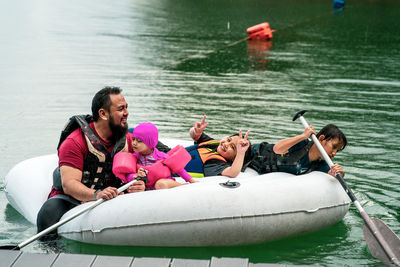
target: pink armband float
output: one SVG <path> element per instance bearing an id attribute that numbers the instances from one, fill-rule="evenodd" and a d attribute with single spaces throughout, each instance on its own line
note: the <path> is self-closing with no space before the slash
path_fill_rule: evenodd
<path id="1" fill-rule="evenodd" d="M 191 159 L 191 156 L 183 146 L 179 145 L 175 147 L 166 154 L 170 156 L 162 162 L 166 165 L 171 169 L 172 173 L 176 173 L 184 168 Z"/>
<path id="2" fill-rule="evenodd" d="M 170 150 L 167 154 L 168 158 L 159 161 L 152 165 L 143 167 L 137 163 L 137 159 L 135 155 L 131 153 L 127 152 L 120 152 L 115 155 L 113 161 L 113 166 L 112 170 L 114 174 L 124 182 L 126 183 L 132 180 L 133 176 L 139 168 L 143 168 L 148 171 L 148 182 L 145 186 L 149 188 L 153 187 L 156 182 L 160 179 L 169 177 L 173 174 L 183 170 L 186 165 L 191 159 L 190 155 L 183 146 L 179 145 Z"/>
<path id="3" fill-rule="evenodd" d="M 127 174 L 126 177 L 126 181 L 129 182 L 133 180 L 134 175 L 136 175 L 136 173 L 129 173 L 131 174 Z"/>
<path id="4" fill-rule="evenodd" d="M 112 170 L 115 175 L 119 178 L 126 183 L 129 182 L 126 175 L 129 174 L 136 173 L 137 171 L 137 158 L 132 153 L 126 152 L 118 152 L 114 157 L 113 162 L 113 166 Z"/>
<path id="5" fill-rule="evenodd" d="M 166 178 L 177 172 L 181 171 L 191 159 L 190 155 L 183 146 L 179 145 L 168 152 L 167 154 L 169 158 L 160 161 L 150 166 L 143 167 L 148 171 L 148 181 L 147 186 L 152 187 L 159 179 Z"/>

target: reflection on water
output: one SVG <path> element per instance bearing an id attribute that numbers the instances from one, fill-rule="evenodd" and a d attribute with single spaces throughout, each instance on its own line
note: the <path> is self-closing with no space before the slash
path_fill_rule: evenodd
<path id="1" fill-rule="evenodd" d="M 267 70 L 268 60 L 268 52 L 271 48 L 273 43 L 272 40 L 247 40 L 247 54 L 250 62 L 252 62 L 253 68 L 255 70 Z"/>
<path id="2" fill-rule="evenodd" d="M 6 2 L 0 12 L 4 21 L 0 26 L 0 99 L 2 103 L 0 140 L 0 152 L 4 155 L 0 170 L 2 178 L 15 163 L 34 156 L 54 153 L 62 127 L 71 115 L 90 113 L 90 101 L 95 92 L 106 85 L 121 86 L 129 105 L 129 124 L 133 126 L 144 121 L 153 121 L 159 128 L 161 137 L 188 138 L 188 129 L 206 113 L 209 122 L 208 133 L 218 138 L 242 129 L 251 129 L 250 140 L 272 142 L 302 133 L 302 126 L 290 119 L 299 110 L 308 109 L 307 120 L 318 129 L 328 123 L 335 123 L 346 132 L 350 145 L 333 160 L 345 168 L 347 181 L 370 216 L 383 219 L 396 233 L 400 233 L 400 174 L 397 161 L 400 157 L 399 100 L 400 79 L 399 24 L 400 1 L 394 0 L 368 1 L 347 1 L 343 12 L 335 13 L 330 2 L 311 0 L 256 1 L 238 0 L 197 1 L 191 0 L 141 0 L 112 2 L 78 1 L 58 2 L 41 0 L 34 3 L 25 0 Z M 62 240 L 60 250 L 65 252 L 144 256 L 208 258 L 212 256 L 248 257 L 254 262 L 271 262 L 297 264 L 318 264 L 326 266 L 379 266 L 379 262 L 368 253 L 362 233 L 363 222 L 353 206 L 342 222 L 319 232 L 280 241 L 250 246 L 227 248 L 125 248 L 91 245 Z M 0 230 L 2 244 L 16 244 L 33 235 L 35 229 L 6 204 L 3 182 L 0 178 Z M 275 31 L 273 40 L 256 42 L 246 40 L 246 29 L 267 20 Z M 23 250 L 40 252 L 48 250 L 36 241 Z"/>
<path id="3" fill-rule="evenodd" d="M 345 79 L 332 79 L 325 82 L 330 83 L 328 82 L 337 83 L 358 84 L 363 84 L 377 86 L 389 86 L 400 87 L 400 82 L 387 81 L 371 80 L 363 80 Z M 384 92 L 379 92 L 385 94 L 387 94 Z M 394 93 L 389 93 L 392 94 Z"/>
<path id="4" fill-rule="evenodd" d="M 243 246 L 221 247 L 182 247 L 178 248 L 164 247 L 147 247 L 107 246 L 84 244 L 70 240 L 62 239 L 67 253 L 98 254 L 109 254 L 127 256 L 138 255 L 149 257 L 163 257 L 168 254 L 168 257 L 183 258 L 210 259 L 212 257 L 229 257 L 250 258 L 252 263 L 265 262 L 265 257 L 274 262 L 286 262 L 288 257 L 293 257 L 293 250 L 300 251 L 295 256 L 297 264 L 307 264 L 318 261 L 320 258 L 329 257 L 333 250 L 337 250 L 341 245 L 342 240 L 348 235 L 348 229 L 342 221 L 332 227 L 334 231 L 331 229 L 326 229 L 318 231 L 312 234 L 308 234 L 277 241 L 259 244 Z M 303 250 L 304 246 L 308 246 L 308 244 L 313 244 L 314 248 L 314 254 L 310 255 L 309 251 Z"/>

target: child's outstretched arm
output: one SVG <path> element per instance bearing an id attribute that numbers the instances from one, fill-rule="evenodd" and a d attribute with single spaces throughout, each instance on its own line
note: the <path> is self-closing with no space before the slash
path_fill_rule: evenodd
<path id="1" fill-rule="evenodd" d="M 279 141 L 274 145 L 273 150 L 276 154 L 286 154 L 292 146 L 296 145 L 296 144 L 305 139 L 309 138 L 312 134 L 317 134 L 312 126 L 310 126 L 306 128 L 302 134 L 289 138 L 283 139 Z"/>
<path id="2" fill-rule="evenodd" d="M 195 122 L 194 126 L 190 129 L 189 133 L 191 137 L 194 141 L 197 141 L 200 137 L 205 128 L 208 126 L 208 123 L 205 123 L 206 115 L 204 115 L 202 120 L 200 121 L 202 122 Z"/>
<path id="3" fill-rule="evenodd" d="M 198 182 L 197 180 L 193 179 L 189 173 L 184 169 L 181 170 L 176 173 L 176 174 L 180 176 L 182 178 L 187 182 L 192 183 Z"/>
<path id="4" fill-rule="evenodd" d="M 237 144 L 237 153 L 235 158 L 231 166 L 225 169 L 221 172 L 221 176 L 222 175 L 234 178 L 235 177 L 239 174 L 243 166 L 245 154 L 250 145 L 250 143 L 247 139 L 248 136 L 250 132 L 249 130 L 243 138 L 241 129 L 239 132 L 239 136 L 240 138 Z"/>

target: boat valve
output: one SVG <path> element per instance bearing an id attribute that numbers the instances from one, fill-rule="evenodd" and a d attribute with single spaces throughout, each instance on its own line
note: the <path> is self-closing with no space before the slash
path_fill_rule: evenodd
<path id="1" fill-rule="evenodd" d="M 228 181 L 224 183 L 220 183 L 221 186 L 223 187 L 232 188 L 236 188 L 240 186 L 240 183 L 238 182 L 232 182 L 228 180 Z"/>

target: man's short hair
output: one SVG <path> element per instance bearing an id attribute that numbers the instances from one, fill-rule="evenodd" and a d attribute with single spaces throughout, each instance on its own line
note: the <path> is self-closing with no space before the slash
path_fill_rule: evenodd
<path id="1" fill-rule="evenodd" d="M 99 119 L 99 113 L 98 111 L 102 108 L 103 108 L 108 111 L 110 110 L 111 102 L 110 96 L 111 94 L 116 95 L 121 94 L 122 90 L 118 87 L 111 87 L 107 86 L 102 89 L 96 93 L 94 97 L 93 97 L 91 109 L 92 111 L 93 120 L 96 121 Z"/>

